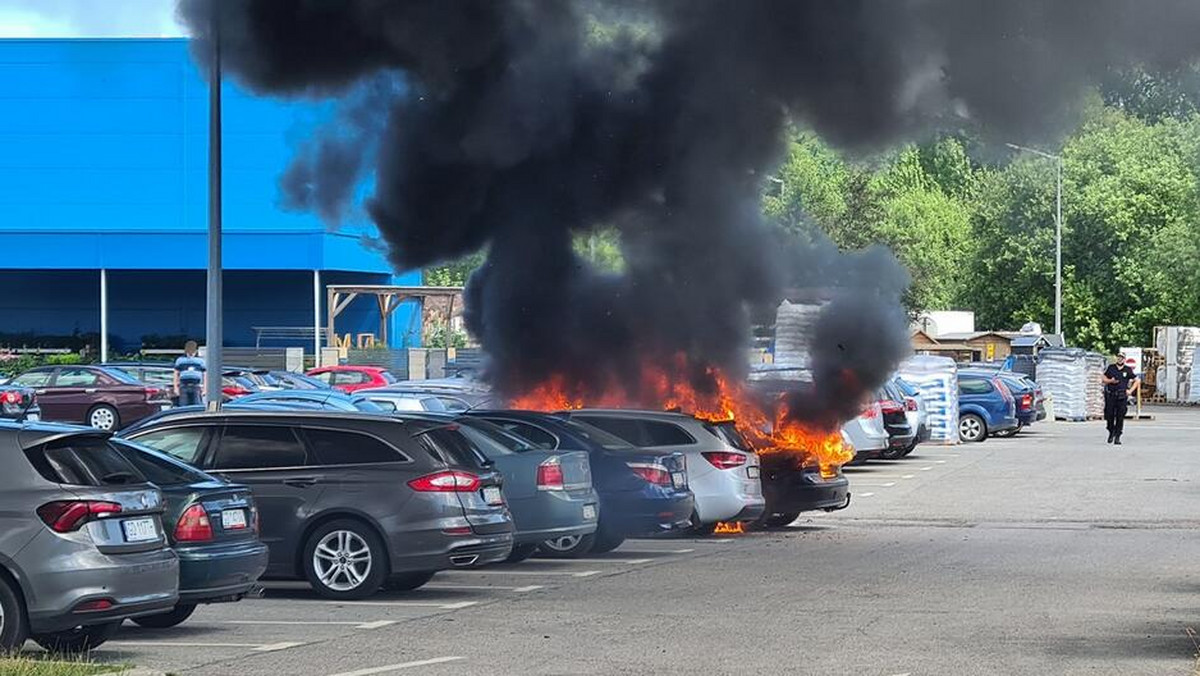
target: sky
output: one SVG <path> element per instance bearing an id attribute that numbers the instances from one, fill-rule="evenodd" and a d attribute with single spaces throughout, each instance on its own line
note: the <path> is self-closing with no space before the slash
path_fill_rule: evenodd
<path id="1" fill-rule="evenodd" d="M 175 0 L 0 0 L 0 37 L 173 37 L 183 35 L 183 31 L 175 19 Z"/>

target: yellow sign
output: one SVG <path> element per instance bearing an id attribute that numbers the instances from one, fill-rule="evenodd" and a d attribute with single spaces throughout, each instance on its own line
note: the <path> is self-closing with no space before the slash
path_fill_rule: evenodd
<path id="1" fill-rule="evenodd" d="M 986 348 L 986 361 L 993 361 L 995 357 L 995 347 L 996 347 L 994 343 L 987 343 Z"/>

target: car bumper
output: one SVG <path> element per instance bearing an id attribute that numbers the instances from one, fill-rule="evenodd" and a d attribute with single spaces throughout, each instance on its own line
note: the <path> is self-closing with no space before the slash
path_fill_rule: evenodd
<path id="1" fill-rule="evenodd" d="M 825 480 L 820 483 L 808 483 L 797 473 L 781 477 L 769 482 L 764 482 L 763 490 L 766 498 L 766 512 L 771 514 L 778 513 L 814 511 L 818 510 L 831 511 L 846 508 L 850 502 L 849 481 L 844 477 L 832 480 Z"/>
<path id="2" fill-rule="evenodd" d="M 1020 425 L 1031 425 L 1039 419 L 1037 411 L 1031 411 L 1018 414 L 1017 420 Z"/>
<path id="3" fill-rule="evenodd" d="M 1006 418 L 989 427 L 989 431 L 994 432 L 1006 431 L 1016 429 L 1019 425 L 1018 419 L 1014 417 L 1015 418 Z"/>
<path id="4" fill-rule="evenodd" d="M 446 535 L 442 535 L 442 545 L 437 552 L 414 554 L 409 549 L 393 550 L 391 554 L 391 573 L 398 574 L 413 572 L 426 572 L 476 566 L 502 561 L 510 555 L 515 539 L 511 532 L 497 534 L 469 536 L 465 537 Z"/>
<path id="5" fill-rule="evenodd" d="M 747 508 L 761 508 L 766 504 L 762 492 L 760 474 L 750 479 L 745 466 L 728 470 L 721 470 L 713 468 L 706 472 L 695 474 L 689 473 L 689 486 L 694 496 L 694 508 L 700 523 L 712 523 L 737 520 L 734 518 Z"/>
<path id="6" fill-rule="evenodd" d="M 530 544 L 557 537 L 576 535 L 585 535 L 595 532 L 599 523 L 600 501 L 595 492 L 540 491 L 535 498 L 509 502 L 516 531 L 514 537 L 514 544 Z M 585 508 L 591 505 L 592 518 L 586 518 Z"/>
<path id="7" fill-rule="evenodd" d="M 645 536 L 675 531 L 689 527 L 695 506 L 694 497 L 690 492 L 672 494 L 668 497 L 661 497 L 649 499 L 640 497 L 622 499 L 604 503 L 601 518 L 606 528 L 629 537 Z"/>
<path id="8" fill-rule="evenodd" d="M 268 548 L 257 541 L 233 545 L 184 548 L 175 549 L 180 558 L 180 603 L 208 603 L 227 600 L 235 600 L 249 592 L 266 569 L 268 554 Z"/>
<path id="9" fill-rule="evenodd" d="M 59 631 L 82 625 L 96 624 L 173 609 L 178 600 L 179 562 L 177 555 L 170 548 L 130 554 L 108 555 L 91 546 L 64 553 L 62 544 L 49 542 L 56 537 L 47 530 L 22 551 L 23 569 L 39 571 L 27 578 L 26 600 L 31 632 L 38 633 Z M 79 613 L 74 611 L 82 602 L 106 600 L 114 605 L 104 611 Z"/>

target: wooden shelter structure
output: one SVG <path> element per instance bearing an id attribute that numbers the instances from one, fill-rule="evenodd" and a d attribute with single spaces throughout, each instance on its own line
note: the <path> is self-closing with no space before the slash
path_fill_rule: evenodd
<path id="1" fill-rule="evenodd" d="M 404 286 L 382 285 L 328 285 L 326 289 L 327 297 L 326 309 L 327 315 L 326 329 L 327 335 L 327 345 L 334 346 L 338 344 L 335 322 L 337 317 L 359 296 L 369 295 L 375 297 L 380 315 L 378 340 L 385 346 L 389 344 L 389 325 L 391 316 L 402 303 L 412 300 L 418 302 L 419 312 L 423 315 L 425 301 L 430 298 L 447 298 L 451 309 L 447 316 L 453 316 L 453 304 L 463 291 L 463 287 Z"/>

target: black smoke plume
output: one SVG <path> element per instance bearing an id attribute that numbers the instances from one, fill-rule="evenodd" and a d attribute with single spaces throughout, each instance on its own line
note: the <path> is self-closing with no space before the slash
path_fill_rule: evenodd
<path id="1" fill-rule="evenodd" d="M 785 123 L 794 119 L 847 148 L 872 148 L 943 125 L 968 125 L 1002 140 L 1037 141 L 1070 119 L 1078 94 L 1115 62 L 1170 64 L 1195 55 L 1200 4 L 1192 0 L 642 0 L 181 0 L 181 14 L 205 58 L 213 25 L 219 25 L 225 68 L 259 93 L 300 96 L 347 96 L 379 76 L 403 78 L 405 86 L 384 96 L 364 126 L 352 114 L 339 121 L 342 142 L 315 142 L 285 183 L 296 203 L 315 207 L 331 220 L 348 204 L 358 175 L 374 171 L 375 192 L 366 205 L 399 269 L 430 265 L 488 246 L 487 262 L 468 285 L 468 324 L 490 355 L 489 379 L 503 392 L 520 393 L 556 373 L 585 389 L 619 378 L 632 383 L 645 359 L 668 362 L 676 354 L 735 373 L 743 369 L 750 306 L 776 303 L 786 285 L 824 273 L 814 284 L 847 279 L 841 299 L 827 307 L 818 327 L 817 382 L 850 382 L 865 390 L 877 386 L 900 358 L 893 346 L 906 344 L 905 326 L 894 311 L 907 278 L 891 256 L 840 256 L 828 246 L 780 246 L 759 214 L 758 199 L 780 151 Z M 618 229 L 627 265 L 620 275 L 598 273 L 573 253 L 571 236 L 602 226 Z"/>

